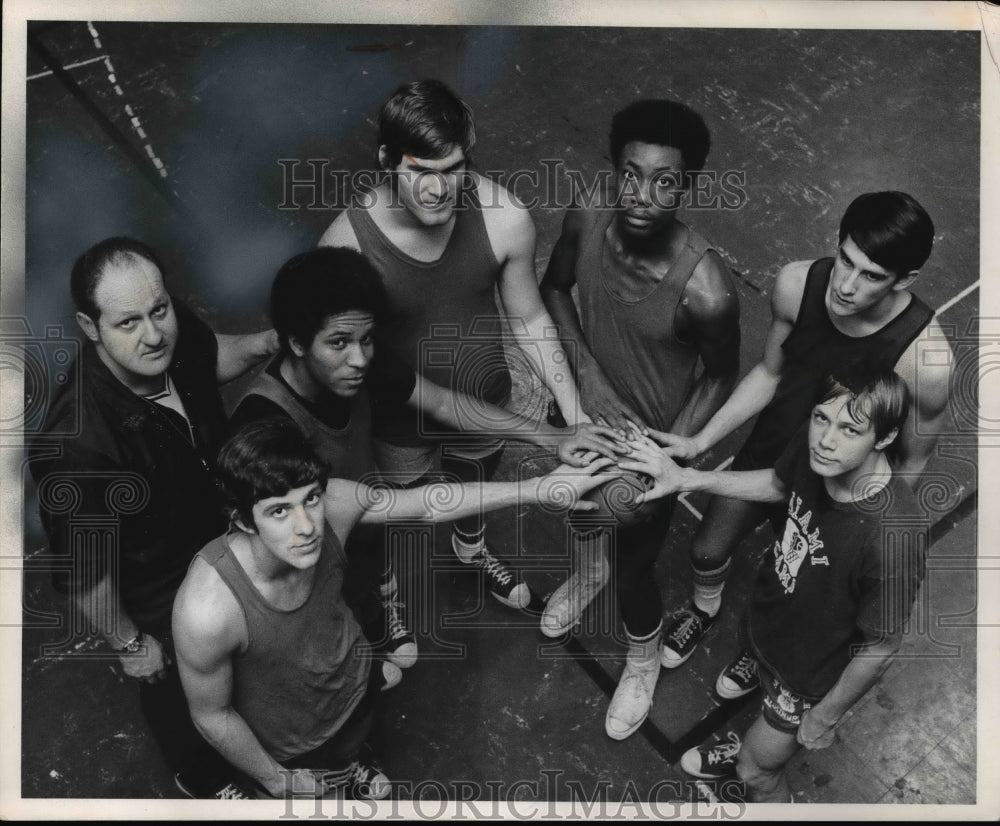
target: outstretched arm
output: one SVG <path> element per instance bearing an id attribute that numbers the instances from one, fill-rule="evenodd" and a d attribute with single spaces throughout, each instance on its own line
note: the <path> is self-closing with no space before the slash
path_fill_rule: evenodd
<path id="1" fill-rule="evenodd" d="M 536 236 L 534 225 L 526 209 L 514 201 L 506 190 L 500 190 L 502 209 L 490 213 L 491 228 L 504 255 L 498 286 L 500 298 L 509 322 L 513 336 L 536 373 L 555 399 L 570 427 L 590 420 L 580 406 L 576 384 L 554 322 L 540 296 L 534 263 Z"/>
<path id="2" fill-rule="evenodd" d="M 654 480 L 654 486 L 636 499 L 637 503 L 654 500 L 678 492 L 692 492 L 701 491 L 717 495 L 749 501 L 774 502 L 782 501 L 785 496 L 785 487 L 773 469 L 749 471 L 702 471 L 678 466 L 670 456 L 668 449 L 661 448 L 649 438 L 634 433 L 630 443 L 631 448 L 628 459 L 619 461 L 619 467 L 649 475 Z"/>
<path id="3" fill-rule="evenodd" d="M 576 282 L 575 268 L 581 240 L 582 214 L 580 209 L 572 207 L 565 214 L 561 235 L 552 252 L 546 271 L 539 287 L 541 297 L 558 329 L 565 351 L 570 355 L 580 394 L 580 402 L 585 413 L 598 424 L 605 423 L 622 433 L 628 432 L 628 421 L 644 424 L 638 413 L 619 397 L 588 347 L 571 290 Z"/>
<path id="4" fill-rule="evenodd" d="M 650 435 L 667 448 L 675 458 L 690 459 L 709 449 L 762 410 L 774 396 L 784 367 L 783 343 L 793 328 L 800 304 L 809 262 L 795 262 L 784 267 L 777 276 L 772 297 L 772 320 L 767 336 L 761 360 L 742 379 L 722 406 L 693 437 L 650 431 Z"/>
<path id="5" fill-rule="evenodd" d="M 555 446 L 562 462 L 578 467 L 585 465 L 583 455 L 592 451 L 614 460 L 623 448 L 615 440 L 615 432 L 609 428 L 585 423 L 569 428 L 557 428 L 438 385 L 417 374 L 415 387 L 406 404 L 429 415 L 439 422 L 459 431 L 506 437 L 542 446 Z"/>
<path id="6" fill-rule="evenodd" d="M 372 486 L 340 479 L 330 479 L 327 485 L 325 499 L 327 520 L 343 543 L 357 522 L 375 524 L 398 520 L 436 522 L 447 521 L 515 505 L 540 504 L 549 508 L 590 510 L 597 507 L 596 503 L 578 501 L 583 494 L 621 475 L 617 469 L 609 469 L 613 461 L 590 454 L 586 467 L 578 468 L 562 465 L 547 475 L 514 482 L 452 483 L 434 483 L 407 490 Z"/>

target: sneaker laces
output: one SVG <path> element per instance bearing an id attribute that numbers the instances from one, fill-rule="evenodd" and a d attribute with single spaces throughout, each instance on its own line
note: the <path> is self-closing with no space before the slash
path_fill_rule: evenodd
<path id="1" fill-rule="evenodd" d="M 489 577 L 503 586 L 509 585 L 513 577 L 511 570 L 500 560 L 491 554 L 488 550 L 484 549 L 479 555 L 481 559 L 481 566 Z"/>
<path id="2" fill-rule="evenodd" d="M 403 603 L 395 599 L 391 599 L 384 602 L 384 606 L 387 617 L 389 635 L 392 640 L 396 640 L 408 636 L 410 632 L 406 627 L 401 615 Z"/>
<path id="3" fill-rule="evenodd" d="M 701 623 L 701 619 L 693 611 L 683 610 L 676 616 L 683 616 L 683 621 L 670 631 L 669 640 L 682 646 L 688 641 L 695 632 L 696 628 L 700 629 Z"/>
<path id="4" fill-rule="evenodd" d="M 373 763 L 372 764 L 364 763 L 359 760 L 354 760 L 348 768 L 348 781 L 353 788 L 362 794 L 369 792 L 372 781 L 381 773 L 381 769 Z"/>
<path id="5" fill-rule="evenodd" d="M 728 734 L 729 742 L 721 742 L 709 750 L 706 755 L 707 762 L 709 766 L 728 761 L 735 757 L 741 749 L 741 740 L 735 733 L 731 732 Z"/>
<path id="6" fill-rule="evenodd" d="M 730 674 L 737 677 L 745 683 L 749 683 L 755 678 L 757 665 L 756 660 L 749 654 L 744 652 L 737 661 L 733 664 L 729 670 Z"/>

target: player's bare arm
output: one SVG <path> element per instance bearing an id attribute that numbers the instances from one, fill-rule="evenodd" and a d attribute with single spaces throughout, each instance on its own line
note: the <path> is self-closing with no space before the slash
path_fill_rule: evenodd
<path id="1" fill-rule="evenodd" d="M 933 319 L 901 356 L 895 368 L 896 373 L 905 380 L 911 391 L 911 410 L 899 437 L 900 453 L 896 471 L 912 488 L 933 453 L 938 438 L 950 424 L 949 400 L 953 366 L 953 352 L 937 320 Z"/>
<path id="2" fill-rule="evenodd" d="M 546 475 L 513 482 L 453 483 L 434 483 L 416 488 L 403 490 L 369 486 L 362 483 L 339 479 L 329 479 L 324 496 L 327 521 L 343 544 L 356 523 L 379 524 L 394 520 L 419 520 L 429 522 L 448 522 L 467 516 L 522 504 L 541 504 L 551 508 L 595 509 L 597 503 L 577 501 L 587 492 L 621 475 L 610 459 L 592 453 L 587 455 L 588 464 L 580 468 L 562 465 Z"/>
<path id="3" fill-rule="evenodd" d="M 254 779 L 269 794 L 276 797 L 284 796 L 286 780 L 279 763 L 268 754 L 242 717 L 232 708 L 233 688 L 232 658 L 246 645 L 246 626 L 240 607 L 215 570 L 201 559 L 196 559 L 176 598 L 173 613 L 173 626 L 179 671 L 194 723 L 204 738 L 232 764 Z"/>
<path id="4" fill-rule="evenodd" d="M 762 410 L 773 397 L 778 385 L 784 365 L 782 346 L 793 328 L 801 302 L 810 261 L 797 261 L 784 266 L 777 275 L 771 301 L 772 320 L 767 335 L 761 359 L 741 380 L 722 406 L 702 429 L 692 437 L 649 431 L 651 435 L 677 458 L 690 459 L 709 449 Z"/>
<path id="5" fill-rule="evenodd" d="M 539 289 L 542 298 L 552 318 L 558 326 L 564 349 L 570 354 L 584 412 L 596 423 L 606 423 L 622 433 L 628 432 L 628 420 L 643 425 L 641 417 L 633 408 L 622 400 L 614 390 L 587 345 L 577 309 L 572 296 L 572 289 L 576 282 L 575 268 L 580 244 L 583 217 L 581 211 L 575 207 L 567 210 L 564 217 L 561 235 L 554 247 Z"/>
<path id="6" fill-rule="evenodd" d="M 727 399 L 735 386 L 739 375 L 740 351 L 739 300 L 732 277 L 721 258 L 711 250 L 698 264 L 686 286 L 677 311 L 677 332 L 696 343 L 702 365 L 701 374 L 691 389 L 688 399 L 672 424 L 671 432 L 680 435 L 690 435 L 698 432 Z"/>
<path id="7" fill-rule="evenodd" d="M 580 407 L 576 383 L 559 339 L 551 334 L 556 326 L 541 298 L 535 268 L 536 231 L 528 210 L 504 188 L 486 179 L 479 179 L 479 193 L 482 204 L 496 204 L 496 208 L 483 210 L 486 230 L 501 268 L 498 285 L 500 299 L 510 323 L 512 334 L 537 374 L 556 400 L 568 424 L 572 426 L 589 420 Z"/>
<path id="8" fill-rule="evenodd" d="M 532 444 L 555 447 L 562 462 L 577 467 L 587 464 L 584 455 L 592 451 L 614 460 L 623 448 L 615 439 L 615 431 L 598 425 L 583 423 L 574 428 L 558 428 L 489 403 L 438 385 L 417 374 L 415 385 L 407 405 L 458 431 L 512 438 Z"/>
<path id="9" fill-rule="evenodd" d="M 666 448 L 662 448 L 650 438 L 633 432 L 630 442 L 630 450 L 628 458 L 618 462 L 620 468 L 646 474 L 653 479 L 653 487 L 638 497 L 635 502 L 641 503 L 681 492 L 702 492 L 750 501 L 769 502 L 781 502 L 785 497 L 787 492 L 784 484 L 773 469 L 746 471 L 702 471 L 677 465 Z"/>
<path id="10" fill-rule="evenodd" d="M 868 639 L 848 664 L 835 685 L 818 703 L 804 713 L 797 734 L 798 742 L 807 748 L 813 750 L 827 747 L 834 742 L 834 730 L 843 716 L 875 683 L 901 645 L 901 634 L 897 632 L 882 639 Z"/>

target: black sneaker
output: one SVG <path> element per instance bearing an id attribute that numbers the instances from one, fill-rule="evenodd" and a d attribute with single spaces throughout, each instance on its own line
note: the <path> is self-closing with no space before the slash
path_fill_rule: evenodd
<path id="1" fill-rule="evenodd" d="M 199 793 L 189 782 L 184 782 L 179 774 L 174 774 L 174 780 L 176 785 L 181 792 L 188 797 L 194 799 L 244 800 L 253 799 L 246 791 L 234 783 L 230 783 L 218 788 L 203 790 Z"/>
<path id="2" fill-rule="evenodd" d="M 376 761 L 369 747 L 365 746 L 357 759 L 349 765 L 345 791 L 348 798 L 378 800 L 388 797 L 391 792 L 391 782 Z"/>
<path id="3" fill-rule="evenodd" d="M 693 604 L 687 608 L 679 610 L 673 614 L 673 620 L 666 631 L 661 651 L 661 664 L 667 668 L 675 668 L 683 664 L 693 654 L 705 633 L 714 624 L 714 618 L 700 611 Z"/>
<path id="4" fill-rule="evenodd" d="M 724 699 L 737 699 L 750 693 L 760 686 L 760 679 L 756 660 L 748 651 L 744 651 L 718 675 L 715 687 L 717 694 Z"/>
<path id="5" fill-rule="evenodd" d="M 734 777 L 739 753 L 741 746 L 741 740 L 735 733 L 729 732 L 727 740 L 720 742 L 713 746 L 702 746 L 690 749 L 683 754 L 680 763 L 682 769 L 689 774 L 698 778 L 715 780 Z"/>
<path id="6" fill-rule="evenodd" d="M 386 618 L 386 643 L 382 648 L 388 661 L 402 669 L 411 667 L 417 662 L 418 650 L 414 635 L 407 627 L 403 618 L 404 604 L 397 599 L 398 589 L 395 575 L 380 584 L 380 594 Z"/>
<path id="7" fill-rule="evenodd" d="M 487 588 L 490 594 L 503 604 L 513 608 L 522 609 L 528 607 L 532 599 L 532 594 L 529 587 L 519 574 L 513 570 L 502 561 L 494 556 L 485 548 L 472 560 L 483 572 Z"/>

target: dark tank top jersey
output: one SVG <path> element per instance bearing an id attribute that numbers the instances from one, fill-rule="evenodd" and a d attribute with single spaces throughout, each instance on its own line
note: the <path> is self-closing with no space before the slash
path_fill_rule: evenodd
<path id="1" fill-rule="evenodd" d="M 197 554 L 216 570 L 239 603 L 247 623 L 248 648 L 233 658 L 233 708 L 242 716 L 267 752 L 280 762 L 317 748 L 333 736 L 361 701 L 366 691 L 370 665 L 370 652 L 356 620 L 340 594 L 346 557 L 335 534 L 326 530 L 310 596 L 295 610 L 283 610 L 272 607 L 257 589 L 229 547 L 226 535 L 215 539 Z"/>
<path id="2" fill-rule="evenodd" d="M 494 295 L 501 268 L 490 244 L 474 182 L 460 193 L 453 230 L 445 250 L 436 261 L 421 262 L 400 251 L 375 224 L 366 210 L 351 208 L 347 213 L 361 250 L 382 275 L 389 297 L 389 312 L 377 345 L 434 383 L 500 406 L 507 402 L 512 385 L 502 345 L 503 318 L 499 317 Z M 425 444 L 419 433 L 417 412 L 405 407 L 386 409 L 377 406 L 373 412 L 376 438 L 404 447 Z"/>
<path id="3" fill-rule="evenodd" d="M 378 471 L 372 444 L 371 407 L 367 388 L 362 386 L 356 395 L 349 400 L 349 412 L 347 421 L 343 428 L 336 428 L 321 421 L 309 411 L 283 381 L 276 377 L 278 364 L 283 357 L 279 353 L 257 377 L 241 398 L 240 403 L 256 395 L 275 403 L 296 423 L 324 461 L 328 463 L 334 476 L 355 481 Z"/>
<path id="4" fill-rule="evenodd" d="M 698 263 L 710 247 L 707 241 L 689 228 L 684 248 L 664 277 L 642 297 L 621 295 L 615 275 L 618 266 L 606 241 L 606 231 L 615 213 L 611 210 L 587 211 L 582 243 L 576 266 L 581 319 L 588 346 L 617 393 L 641 415 L 646 423 L 667 432 L 685 403 L 693 383 L 698 354 L 696 345 L 678 339 L 675 328 L 676 309 L 686 285 Z"/>
<path id="5" fill-rule="evenodd" d="M 881 329 L 867 336 L 851 337 L 837 330 L 830 319 L 825 303 L 825 297 L 834 262 L 834 258 L 822 258 L 810 265 L 798 314 L 793 329 L 782 345 L 786 361 L 774 398 L 762 411 L 748 439 L 733 465 L 733 469 L 771 468 L 787 445 L 791 437 L 808 418 L 821 390 L 825 376 L 831 375 L 863 384 L 882 374 L 892 371 L 902 354 L 931 320 L 934 312 L 914 294 L 904 310 Z"/>

